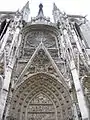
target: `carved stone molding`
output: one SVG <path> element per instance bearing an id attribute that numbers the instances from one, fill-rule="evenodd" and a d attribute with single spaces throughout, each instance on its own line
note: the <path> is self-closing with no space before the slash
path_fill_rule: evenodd
<path id="1" fill-rule="evenodd" d="M 38 119 L 43 119 L 47 118 L 49 120 L 52 118 L 52 119 L 57 120 L 62 119 L 60 120 L 65 120 L 67 117 L 67 120 L 72 117 L 72 107 L 71 99 L 69 93 L 66 88 L 65 88 L 63 84 L 62 84 L 56 79 L 44 73 L 38 73 L 29 78 L 16 89 L 13 94 L 10 111 L 10 115 L 14 117 L 14 119 L 16 115 L 18 117 L 15 119 L 26 120 L 26 119 L 28 120 L 32 118 L 35 119 L 35 117 L 36 115 Z M 35 116 L 33 116 L 34 114 Z"/>

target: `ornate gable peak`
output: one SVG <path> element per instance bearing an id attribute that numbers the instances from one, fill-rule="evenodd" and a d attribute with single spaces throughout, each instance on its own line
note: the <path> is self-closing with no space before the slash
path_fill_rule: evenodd
<path id="1" fill-rule="evenodd" d="M 31 19 L 32 24 L 33 22 L 37 23 L 38 22 L 42 23 L 46 22 L 50 22 L 50 18 L 48 17 L 47 19 L 44 15 L 43 10 L 43 4 L 41 3 L 39 4 L 39 8 L 38 15 L 36 17 L 32 18 Z"/>
<path id="2" fill-rule="evenodd" d="M 65 84 L 64 82 L 64 78 L 63 75 L 62 75 L 54 61 L 46 48 L 42 42 L 41 42 L 38 47 L 37 47 L 35 51 L 31 57 L 23 70 L 20 75 L 18 79 L 16 84 L 21 83 L 23 82 L 21 80 L 23 79 L 23 81 L 29 76 L 27 75 L 31 76 L 29 75 L 32 74 L 31 75 L 39 72 L 39 73 L 42 72 L 40 73 L 45 72 L 46 72 L 50 74 L 52 74 L 59 78 L 60 78 L 61 82 Z M 32 73 L 31 72 L 30 74 L 30 69 L 34 69 L 34 72 Z"/>

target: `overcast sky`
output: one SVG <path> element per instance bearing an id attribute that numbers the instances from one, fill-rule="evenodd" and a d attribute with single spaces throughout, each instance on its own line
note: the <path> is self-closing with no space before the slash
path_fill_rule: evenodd
<path id="1" fill-rule="evenodd" d="M 62 11 L 64 11 L 68 14 L 72 14 L 83 15 L 83 16 L 88 15 L 87 18 L 90 22 L 90 0 L 29 0 L 30 6 L 30 17 L 36 16 L 38 12 L 38 7 L 39 3 L 43 3 L 44 15 L 52 18 L 52 13 L 53 3 L 55 2 L 58 8 Z M 17 9 L 21 9 L 26 3 L 28 0 L 0 0 L 0 11 L 16 11 Z"/>

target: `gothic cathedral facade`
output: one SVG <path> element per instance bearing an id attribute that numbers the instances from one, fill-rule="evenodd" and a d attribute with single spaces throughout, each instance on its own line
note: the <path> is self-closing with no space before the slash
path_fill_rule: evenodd
<path id="1" fill-rule="evenodd" d="M 13 12 L 4 11 L 0 12 L 0 120 L 90 120 L 90 25 L 88 20 L 84 16 L 76 15 L 68 15 L 65 13 L 60 11 L 54 3 L 53 6 L 53 14 L 54 22 L 50 22 L 50 18 L 45 17 L 43 11 L 43 5 L 41 4 L 39 5 L 39 9 L 38 13 L 36 17 L 32 17 L 30 21 L 27 21 L 29 16 L 30 11 L 29 7 L 29 3 L 28 1 L 21 11 Z"/>

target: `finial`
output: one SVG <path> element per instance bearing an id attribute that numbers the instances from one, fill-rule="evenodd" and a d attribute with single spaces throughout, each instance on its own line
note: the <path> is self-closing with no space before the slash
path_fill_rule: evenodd
<path id="1" fill-rule="evenodd" d="M 31 21 L 36 22 L 34 21 L 41 22 L 39 21 L 43 22 L 47 21 L 47 23 L 50 22 L 50 18 L 46 18 L 46 16 L 44 16 L 43 9 L 43 4 L 41 3 L 39 4 L 39 8 L 38 15 L 36 17 L 31 19 Z"/>
<path id="2" fill-rule="evenodd" d="M 42 3 L 40 3 L 39 6 L 40 9 L 44 8 L 43 7 Z"/>
<path id="3" fill-rule="evenodd" d="M 38 16 L 41 15 L 39 16 L 44 16 L 43 11 L 43 7 L 42 3 L 39 4 L 39 9 Z"/>
<path id="4" fill-rule="evenodd" d="M 58 9 L 55 3 L 53 3 L 53 10 L 58 10 Z"/>

